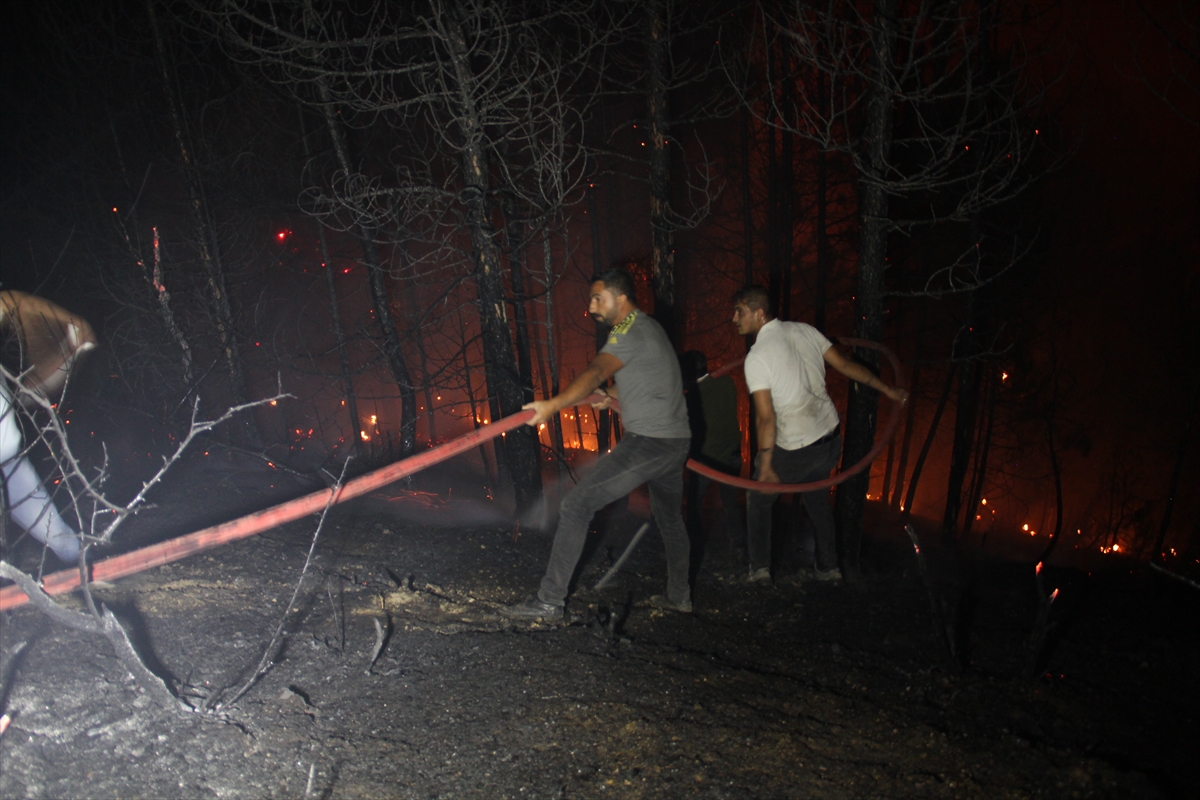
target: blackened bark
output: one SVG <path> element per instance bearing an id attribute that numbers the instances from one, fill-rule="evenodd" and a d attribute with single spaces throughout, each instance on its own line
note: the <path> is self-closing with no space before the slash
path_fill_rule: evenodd
<path id="1" fill-rule="evenodd" d="M 466 222 L 470 235 L 481 322 L 483 349 L 490 401 L 494 403 L 494 419 L 520 412 L 524 395 L 512 344 L 499 251 L 490 217 L 490 184 L 488 155 L 483 143 L 483 123 L 475 104 L 475 81 L 467 53 L 466 38 L 460 26 L 452 24 L 447 27 L 446 43 L 458 90 L 456 117 L 462 139 L 459 151 L 465 186 Z M 531 507 L 541 495 L 540 453 L 536 430 L 526 425 L 504 436 L 505 466 L 510 469 L 518 515 Z"/>
<path id="2" fill-rule="evenodd" d="M 403 354 L 400 339 L 391 310 L 387 289 L 387 273 L 382 264 L 373 229 L 366 223 L 359 225 L 358 235 L 368 276 L 368 283 L 390 373 L 399 390 L 401 398 L 400 457 L 410 457 L 415 449 L 416 409 L 415 392 Z M 349 145 L 335 111 L 332 94 L 325 79 L 318 79 L 317 85 L 325 122 L 336 157 L 343 172 L 348 178 L 355 173 L 350 156 Z"/>
<path id="3" fill-rule="evenodd" d="M 146 5 L 175 138 L 179 148 L 192 216 L 197 229 L 197 239 L 201 261 L 204 268 L 220 346 L 225 359 L 230 385 L 230 391 L 234 406 L 247 404 L 249 395 L 234 327 L 233 314 L 225 279 L 225 274 L 219 247 L 208 211 L 198 170 L 184 123 L 180 102 L 174 87 L 174 78 L 158 21 L 153 0 L 148 0 Z M 233 423 L 236 438 L 241 439 L 243 444 L 260 449 L 263 441 L 255 417 L 252 413 L 237 416 Z"/>
<path id="4" fill-rule="evenodd" d="M 524 273 L 525 241 L 522 224 L 515 220 L 515 210 L 506 205 L 505 209 L 506 227 L 509 249 L 508 256 L 511 287 L 512 285 L 518 373 L 524 404 L 534 401 L 533 377 Z"/>
<path id="5" fill-rule="evenodd" d="M 860 208 L 861 226 L 858 270 L 855 336 L 876 341 L 881 339 L 885 265 L 889 227 L 888 214 L 888 197 L 884 183 L 890 150 L 893 113 L 892 98 L 885 76 L 891 70 L 895 35 L 894 0 L 876 0 L 871 28 L 873 81 L 869 93 L 864 134 L 864 146 L 869 172 L 860 177 Z M 847 579 L 853 581 L 862 576 L 859 561 L 866 493 L 869 485 L 869 469 L 843 482 L 838 488 L 836 503 L 841 560 Z M 857 464 L 873 446 L 878 414 L 878 393 L 855 382 L 850 382 L 843 464 Z M 878 370 L 879 358 L 876 350 L 861 350 L 854 355 L 872 371 Z"/>
<path id="6" fill-rule="evenodd" d="M 462 351 L 465 384 L 470 406 L 473 427 L 477 432 L 481 427 L 480 417 L 474 393 L 468 348 L 464 335 L 464 341 Z M 487 482 L 493 485 L 495 479 L 490 457 L 487 450 L 487 442 L 480 442 L 479 450 Z M 461 311 L 460 314 L 460 328 L 461 326 Z"/>
<path id="7" fill-rule="evenodd" d="M 652 234 L 652 267 L 655 302 L 654 314 L 672 343 L 676 342 L 679 325 L 677 317 L 673 233 L 670 217 L 670 173 L 668 79 L 668 52 L 669 42 L 665 18 L 664 0 L 647 0 L 647 96 L 650 133 L 649 179 Z"/>
<path id="8" fill-rule="evenodd" d="M 437 440 L 436 416 L 434 412 L 434 394 L 430 379 L 427 352 L 419 326 L 414 326 L 411 330 L 412 341 L 417 350 L 421 375 L 421 383 L 426 405 L 426 412 L 428 444 L 432 446 Z M 408 303 L 408 312 L 413 319 L 419 318 L 422 310 L 415 292 L 410 290 L 405 292 Z"/>
<path id="9" fill-rule="evenodd" d="M 963 324 L 964 332 L 960 339 L 963 350 L 956 355 L 965 357 L 959 375 L 958 393 L 955 414 L 955 426 L 947 488 L 947 497 L 942 526 L 943 541 L 949 544 L 956 538 L 958 527 L 958 518 L 963 502 L 963 485 L 969 469 L 976 431 L 976 401 L 979 379 L 979 373 L 975 359 L 977 352 L 975 330 L 976 291 L 970 291 L 966 299 L 966 312 Z"/>
<path id="10" fill-rule="evenodd" d="M 975 470 L 975 474 L 970 495 L 968 499 L 967 510 L 963 526 L 963 539 L 967 538 L 971 532 L 975 518 L 975 511 L 979 506 L 985 486 L 987 467 L 994 426 L 995 411 L 997 399 L 997 382 L 993 375 L 989 380 L 989 394 L 986 426 L 983 435 Z"/>
<path id="11" fill-rule="evenodd" d="M 342 328 L 338 298 L 333 278 L 334 268 L 329 256 L 324 225 L 318 221 L 319 244 L 325 276 L 337 351 L 338 351 L 344 398 L 351 424 L 349 449 L 353 455 L 361 450 L 360 421 L 349 356 Z"/>
<path id="12" fill-rule="evenodd" d="M 767 181 L 766 216 L 766 233 L 768 282 L 767 286 L 772 315 L 779 317 L 781 311 L 782 265 L 779 251 L 780 181 L 778 152 L 776 146 L 776 126 L 772 125 L 766 128 Z M 770 57 L 774 63 L 775 57 L 773 52 Z"/>
<path id="13" fill-rule="evenodd" d="M 364 257 L 368 270 L 368 282 L 373 303 L 383 337 L 384 350 L 392 377 L 399 389 L 401 396 L 400 457 L 408 457 L 415 451 L 416 411 L 415 390 L 403 355 L 400 338 L 392 312 L 387 289 L 388 274 L 383 266 L 373 232 L 363 226 L 361 241 Z"/>
<path id="14" fill-rule="evenodd" d="M 587 195 L 589 209 L 592 245 L 592 264 L 593 276 L 605 270 L 600 241 L 600 225 L 594 184 L 590 184 Z M 609 449 L 611 417 L 609 409 L 595 410 L 597 430 L 597 452 L 604 453 Z M 597 352 L 604 346 L 610 328 L 600 323 L 596 323 L 595 336 L 595 344 Z M 609 381 L 605 381 L 603 386 L 607 386 Z"/>
<path id="15" fill-rule="evenodd" d="M 740 117 L 741 131 L 742 179 L 744 271 L 744 284 L 748 286 L 754 284 L 753 249 L 754 228 L 751 189 L 751 150 L 750 145 L 749 110 L 743 106 Z"/>
<path id="16" fill-rule="evenodd" d="M 914 351 L 909 396 L 903 441 L 896 473 L 894 490 L 889 504 L 897 509 L 901 506 L 902 493 L 914 430 L 915 412 L 920 384 L 923 326 L 919 326 Z"/>
<path id="17" fill-rule="evenodd" d="M 777 235 L 779 239 L 778 252 L 780 263 L 781 280 L 779 300 L 779 318 L 786 321 L 791 319 L 791 301 L 792 287 L 794 207 L 795 203 L 794 136 L 791 125 L 784 120 L 780 136 L 780 154 L 779 207 Z M 784 114 L 789 116 L 794 103 L 794 77 L 788 68 L 788 56 L 786 48 L 782 53 L 781 73 L 784 81 L 782 102 Z"/>
<path id="18" fill-rule="evenodd" d="M 546 398 L 556 396 L 560 389 L 560 374 L 557 356 L 556 329 L 554 314 L 553 289 L 555 284 L 553 272 L 552 252 L 550 240 L 549 224 L 544 224 L 542 230 L 543 266 L 543 282 L 546 289 L 544 299 L 547 339 L 547 345 L 550 373 L 550 389 Z M 563 471 L 563 460 L 565 456 L 561 412 L 553 416 L 553 424 L 559 455 L 559 466 L 560 478 Z"/>
<path id="19" fill-rule="evenodd" d="M 815 327 L 822 332 L 826 331 L 827 283 L 831 267 L 827 226 L 828 189 L 827 184 L 827 156 L 824 148 L 818 148 L 817 155 L 816 184 L 816 206 L 817 266 L 814 295 L 815 312 L 814 313 Z M 817 76 L 818 86 L 818 103 L 823 102 L 825 78 L 824 72 L 820 71 Z"/>
<path id="20" fill-rule="evenodd" d="M 901 508 L 905 519 L 911 515 L 917 487 L 927 458 L 932 446 L 943 413 L 953 386 L 953 379 L 955 372 L 955 366 L 952 362 L 949 368 L 940 398 L 920 453 L 914 466 L 913 474 L 909 481 L 903 504 Z"/>
<path id="21" fill-rule="evenodd" d="M 350 420 L 350 435 L 349 452 L 353 455 L 361 451 L 361 422 L 358 411 L 349 355 L 344 336 L 341 320 L 339 303 L 334 280 L 334 266 L 330 258 L 324 224 L 317 219 L 317 228 L 322 265 L 325 275 L 331 315 L 343 386 L 344 401 Z M 301 131 L 301 136 L 306 162 L 311 158 L 307 129 L 305 124 L 303 108 L 298 105 L 298 115 Z"/>

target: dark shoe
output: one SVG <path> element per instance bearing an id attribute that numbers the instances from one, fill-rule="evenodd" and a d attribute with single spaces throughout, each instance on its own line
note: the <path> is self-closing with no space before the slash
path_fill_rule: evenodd
<path id="1" fill-rule="evenodd" d="M 537 595 L 531 595 L 521 602 L 502 608 L 499 613 L 504 617 L 519 619 L 549 619 L 560 620 L 565 616 L 563 607 L 541 601 Z"/>
<path id="2" fill-rule="evenodd" d="M 694 610 L 690 599 L 686 600 L 681 603 L 674 603 L 666 595 L 654 595 L 649 598 L 650 605 L 656 608 L 675 611 L 683 613 L 690 613 Z"/>

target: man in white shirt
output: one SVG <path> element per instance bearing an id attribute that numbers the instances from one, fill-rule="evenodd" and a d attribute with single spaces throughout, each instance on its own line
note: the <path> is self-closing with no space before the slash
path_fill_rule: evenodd
<path id="1" fill-rule="evenodd" d="M 898 402 L 907 400 L 907 391 L 887 385 L 866 368 L 843 357 L 817 329 L 806 324 L 780 321 L 771 315 L 767 290 L 753 285 L 735 294 L 733 320 L 739 334 L 757 337 L 745 360 L 744 371 L 757 421 L 758 450 L 755 479 L 765 483 L 804 483 L 826 479 L 841 457 L 841 442 L 838 414 L 825 386 L 826 364 L 855 381 L 879 391 Z M 771 513 L 777 494 L 747 492 L 747 517 L 750 582 L 770 583 Z M 815 578 L 834 582 L 842 577 L 837 561 L 834 520 L 827 489 L 802 493 L 803 503 L 815 527 Z"/>

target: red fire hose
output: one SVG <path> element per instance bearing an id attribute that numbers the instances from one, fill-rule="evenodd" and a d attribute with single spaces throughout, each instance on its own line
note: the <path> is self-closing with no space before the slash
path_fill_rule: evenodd
<path id="1" fill-rule="evenodd" d="M 690 470 L 716 481 L 744 489 L 773 493 L 794 493 L 812 491 L 837 485 L 865 469 L 870 465 L 894 435 L 900 421 L 901 403 L 893 403 L 891 412 L 882 435 L 877 437 L 875 444 L 859 462 L 826 479 L 803 484 L 766 483 L 732 476 L 709 467 L 690 458 L 686 465 Z M 839 337 L 838 341 L 843 344 L 862 348 L 878 350 L 887 358 L 893 371 L 896 386 L 905 386 L 902 364 L 891 349 L 877 342 L 849 337 Z M 710 373 L 710 377 L 718 377 L 731 371 L 743 363 L 744 357 L 729 363 Z"/>
<path id="2" fill-rule="evenodd" d="M 102 560 L 90 566 L 90 581 L 105 581 L 123 577 L 178 560 L 195 553 L 245 538 L 320 511 L 328 504 L 340 503 L 363 495 L 445 460 L 468 451 L 486 441 L 518 428 L 532 418 L 533 411 L 522 411 L 424 452 L 350 480 L 338 488 L 327 488 L 255 513 L 183 536 Z M 859 463 L 829 479 L 802 485 L 768 484 L 732 477 L 689 459 L 687 466 L 694 471 L 718 481 L 742 488 L 783 492 L 807 491 L 837 484 L 867 467 L 894 433 L 900 417 L 900 404 L 895 404 L 883 435 Z M 68 569 L 45 576 L 41 587 L 50 595 L 64 594 L 80 586 L 79 569 Z M 902 366 L 892 351 L 883 345 L 865 340 L 842 338 L 844 344 L 880 350 L 889 360 L 900 384 Z M 23 605 L 29 600 L 17 586 L 11 585 L 0 589 L 0 612 Z M 711 374 L 716 377 L 732 370 L 743 362 L 739 358 Z M 600 395 L 593 395 L 585 402 L 600 401 Z"/>

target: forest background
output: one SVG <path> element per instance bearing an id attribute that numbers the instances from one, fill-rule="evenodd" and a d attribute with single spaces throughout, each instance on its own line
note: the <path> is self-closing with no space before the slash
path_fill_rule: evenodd
<path id="1" fill-rule="evenodd" d="M 1182 3 L 908 2 L 778 4 L 525 2 L 335 3 L 226 1 L 5 4 L 2 244 L 4 287 L 40 293 L 89 318 L 104 340 L 58 409 L 85 458 L 109 460 L 113 494 L 133 492 L 187 430 L 193 400 L 212 412 L 284 390 L 293 397 L 252 410 L 208 442 L 207 452 L 251 452 L 293 471 L 333 470 L 352 455 L 355 472 L 429 447 L 559 390 L 591 357 L 602 333 L 583 311 L 590 275 L 615 264 L 635 273 L 642 304 L 664 324 L 679 350 L 702 350 L 714 368 L 746 352 L 731 326 L 729 296 L 747 281 L 769 285 L 780 317 L 811 322 L 828 334 L 878 339 L 901 354 L 914 393 L 897 437 L 867 475 L 838 489 L 839 525 L 852 575 L 867 501 L 933 519 L 948 540 L 1012 551 L 1195 561 L 1200 510 L 1197 444 L 1200 171 L 1197 164 L 1196 11 Z M 478 452 L 484 480 L 520 514 L 539 502 L 544 476 L 561 475 L 619 437 L 619 423 L 584 406 Z M 874 395 L 832 382 L 846 425 L 846 463 L 871 447 L 879 411 Z"/>

